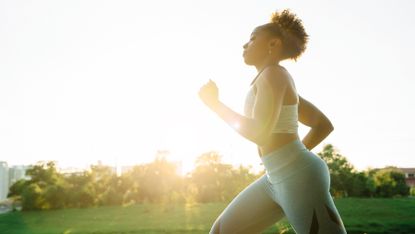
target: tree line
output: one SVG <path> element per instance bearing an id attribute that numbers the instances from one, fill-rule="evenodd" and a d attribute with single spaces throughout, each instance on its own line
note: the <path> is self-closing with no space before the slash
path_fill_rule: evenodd
<path id="1" fill-rule="evenodd" d="M 21 203 L 23 210 L 55 209 L 66 208 L 78 208 L 109 205 L 124 205 L 149 202 L 154 203 L 187 203 L 228 202 L 253 181 L 263 175 L 264 171 L 257 173 L 253 173 L 250 167 L 241 166 L 237 167 L 223 163 L 220 154 L 212 151 L 200 155 L 196 160 L 194 169 L 185 176 L 180 175 L 176 164 L 159 155 L 150 163 L 137 165 L 127 172 L 119 176 L 109 166 L 101 165 L 92 165 L 89 170 L 68 174 L 60 173 L 54 161 L 40 162 L 30 167 L 26 173 L 30 178 L 29 180 L 19 180 L 10 187 L 9 197 Z M 346 158 L 338 153 L 332 145 L 326 145 L 318 155 L 327 162 L 331 176 L 331 194 L 336 197 L 382 197 L 409 196 L 410 188 L 405 183 L 405 175 L 396 168 L 392 167 L 381 169 L 369 169 L 358 173 Z"/>

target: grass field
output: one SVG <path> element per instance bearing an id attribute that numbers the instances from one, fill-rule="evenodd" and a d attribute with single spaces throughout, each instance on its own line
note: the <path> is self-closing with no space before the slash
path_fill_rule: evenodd
<path id="1" fill-rule="evenodd" d="M 22 212 L 14 212 L 0 215 L 0 233 L 5 234 L 56 234 L 60 233 L 71 234 L 79 233 L 98 234 L 111 234 L 122 233 L 127 234 L 147 233 L 151 234 L 170 233 L 178 234 L 183 233 L 208 233 L 210 226 L 218 214 L 222 211 L 226 204 L 221 203 L 213 204 L 167 204 L 163 205 L 143 204 L 126 207 L 105 207 L 82 209 L 71 209 L 48 211 Z M 366 233 L 370 234 L 391 233 L 397 234 L 410 233 L 415 233 L 415 199 L 408 198 L 392 199 L 367 199 L 348 198 L 334 200 L 341 214 L 348 233 Z M 283 220 L 263 233 L 294 233 L 287 222 Z"/>

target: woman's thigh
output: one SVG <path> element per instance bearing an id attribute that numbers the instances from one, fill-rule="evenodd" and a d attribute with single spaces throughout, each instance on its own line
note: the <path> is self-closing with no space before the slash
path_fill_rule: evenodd
<path id="1" fill-rule="evenodd" d="M 232 201 L 221 214 L 214 223 L 210 232 L 212 234 L 245 233 L 259 233 L 282 218 L 284 214 L 281 208 L 270 196 L 269 186 L 265 175 L 260 178 L 251 184 L 235 197 Z"/>

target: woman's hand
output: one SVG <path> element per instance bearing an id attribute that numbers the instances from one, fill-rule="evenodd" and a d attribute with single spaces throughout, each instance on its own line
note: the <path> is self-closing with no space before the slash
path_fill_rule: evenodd
<path id="1" fill-rule="evenodd" d="M 219 92 L 217 87 L 215 83 L 211 80 L 209 80 L 209 82 L 202 86 L 199 91 L 199 96 L 202 101 L 209 107 L 212 109 L 214 109 L 219 103 Z"/>

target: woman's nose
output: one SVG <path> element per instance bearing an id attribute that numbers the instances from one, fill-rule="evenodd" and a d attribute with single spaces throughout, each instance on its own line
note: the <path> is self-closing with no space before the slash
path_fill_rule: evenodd
<path id="1" fill-rule="evenodd" d="M 243 49 L 246 49 L 247 48 L 247 44 L 249 43 L 246 43 L 243 45 Z"/>

